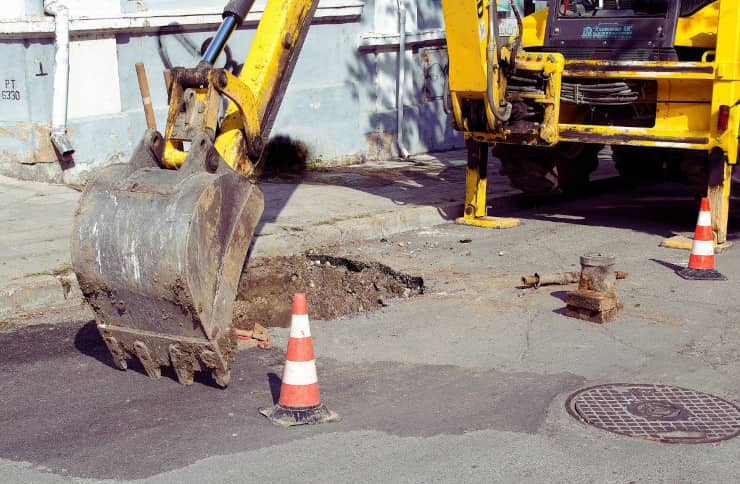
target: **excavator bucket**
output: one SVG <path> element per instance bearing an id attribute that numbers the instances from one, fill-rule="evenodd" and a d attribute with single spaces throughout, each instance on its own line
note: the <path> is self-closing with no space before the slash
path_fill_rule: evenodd
<path id="1" fill-rule="evenodd" d="M 181 384 L 192 384 L 195 371 L 210 371 L 218 385 L 228 385 L 236 344 L 231 316 L 239 279 L 250 243 L 263 209 L 263 196 L 259 188 L 227 165 L 213 146 L 212 136 L 207 129 L 194 136 L 185 162 L 178 171 L 160 168 L 164 146 L 163 136 L 155 130 L 148 130 L 129 163 L 112 165 L 100 171 L 84 190 L 75 217 L 72 241 L 72 262 L 84 295 L 96 314 L 98 328 L 118 368 L 126 370 L 129 359 L 137 359 L 151 378 L 160 378 L 162 367 L 172 366 Z"/>
<path id="2" fill-rule="evenodd" d="M 243 175 L 259 161 L 278 108 L 319 0 L 291 0 L 267 2 L 239 76 L 213 66 L 231 36 L 242 24 L 256 0 L 229 0 L 223 11 L 223 21 L 196 68 L 173 68 L 165 72 L 168 86 L 169 113 L 164 137 L 154 129 L 148 129 L 129 163 L 112 165 L 99 171 L 83 192 L 75 217 L 72 241 L 72 263 L 85 298 L 96 314 L 97 325 L 117 367 L 126 370 L 130 359 L 138 360 L 151 379 L 160 378 L 162 367 L 172 367 L 181 384 L 192 384 L 195 371 L 210 371 L 217 384 L 227 386 L 236 347 L 236 335 L 232 323 L 232 313 L 239 280 L 254 232 L 264 207 L 262 192 Z M 142 84 L 144 101 L 148 89 Z M 223 100 L 231 101 L 224 110 Z"/>

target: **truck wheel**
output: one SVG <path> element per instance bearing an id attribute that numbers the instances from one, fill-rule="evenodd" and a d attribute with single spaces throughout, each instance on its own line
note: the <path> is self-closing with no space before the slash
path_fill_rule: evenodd
<path id="1" fill-rule="evenodd" d="M 583 192 L 588 185 L 591 173 L 598 167 L 598 152 L 602 149 L 601 145 L 580 144 L 572 143 L 560 143 L 556 147 L 550 148 L 500 144 L 496 145 L 493 150 L 493 154 L 501 160 L 501 174 L 507 176 L 513 186 L 532 196 L 545 197 L 564 194 L 569 195 L 575 195 Z"/>
<path id="2" fill-rule="evenodd" d="M 703 151 L 685 151 L 682 155 L 679 164 L 679 169 L 683 180 L 687 185 L 692 194 L 699 197 L 706 196 L 708 190 L 709 180 L 709 158 L 707 153 Z"/>
<path id="3" fill-rule="evenodd" d="M 631 185 L 638 186 L 651 185 L 656 183 L 664 177 L 664 173 L 663 166 L 666 161 L 663 155 L 665 150 L 635 146 L 612 146 L 612 158 L 616 169 L 622 178 Z"/>
<path id="4" fill-rule="evenodd" d="M 709 174 L 709 165 L 708 154 L 703 151 L 642 147 L 636 146 L 612 146 L 613 159 L 617 170 L 623 178 L 632 185 L 637 186 L 651 185 L 661 181 L 673 181 L 685 184 L 693 195 L 702 196 L 707 192 Z"/>

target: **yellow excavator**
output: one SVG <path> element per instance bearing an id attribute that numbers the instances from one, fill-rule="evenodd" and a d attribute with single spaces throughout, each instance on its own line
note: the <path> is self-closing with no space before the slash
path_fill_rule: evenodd
<path id="1" fill-rule="evenodd" d="M 487 227 L 516 226 L 517 220 L 487 217 L 486 190 L 489 151 L 492 147 L 514 185 L 530 193 L 574 191 L 587 182 L 603 146 L 609 144 L 621 174 L 647 180 L 670 168 L 709 193 L 716 244 L 726 243 L 732 167 L 737 163 L 740 93 L 740 9 L 737 0 L 547 0 L 443 0 L 450 68 L 450 88 L 455 127 L 466 134 L 468 156 L 463 223 Z M 319 0 L 269 0 L 240 75 L 213 66 L 232 33 L 242 24 L 254 0 L 231 0 L 224 10 L 222 24 L 198 66 L 166 71 L 170 110 L 164 135 L 148 129 L 129 162 L 104 168 L 86 187 L 76 213 L 71 258 L 84 295 L 96 314 L 98 328 L 118 367 L 126 370 L 128 359 L 137 358 L 151 378 L 160 378 L 162 367 L 172 366 L 181 384 L 192 384 L 195 371 L 210 371 L 217 384 L 227 386 L 236 346 L 232 312 L 238 282 L 255 228 L 263 209 L 263 194 L 248 178 L 260 156 Z M 222 113 L 222 99 L 231 101 Z"/>
<path id="2" fill-rule="evenodd" d="M 469 151 L 464 215 L 459 222 L 479 226 L 507 228 L 519 222 L 514 219 L 488 217 L 486 198 L 487 160 L 489 149 L 501 160 L 502 170 L 514 186 L 536 196 L 556 192 L 576 192 L 582 188 L 599 162 L 597 154 L 608 144 L 619 173 L 632 181 L 648 182 L 669 174 L 679 178 L 710 198 L 715 242 L 720 247 L 726 243 L 733 166 L 737 165 L 740 118 L 740 5 L 736 0 L 550 0 L 542 3 L 529 0 L 443 0 L 450 68 L 450 86 L 455 128 L 464 131 Z"/>

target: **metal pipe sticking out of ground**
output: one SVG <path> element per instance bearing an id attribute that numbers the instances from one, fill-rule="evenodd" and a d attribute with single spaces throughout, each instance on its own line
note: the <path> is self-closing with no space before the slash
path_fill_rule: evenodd
<path id="1" fill-rule="evenodd" d="M 580 276 L 580 272 L 561 272 L 563 273 L 536 274 L 522 276 L 521 281 L 524 286 L 538 288 L 541 286 L 552 285 L 566 285 L 579 282 Z M 616 279 L 626 279 L 630 275 L 626 272 L 620 271 L 615 271 L 615 275 Z"/>
<path id="2" fill-rule="evenodd" d="M 579 285 L 578 289 L 567 294 L 565 300 L 566 304 L 565 315 L 587 321 L 598 323 L 604 323 L 614 321 L 624 306 L 617 300 L 616 274 L 612 268 L 616 261 L 615 257 L 599 253 L 589 253 L 580 258 L 582 268 L 579 279 Z"/>

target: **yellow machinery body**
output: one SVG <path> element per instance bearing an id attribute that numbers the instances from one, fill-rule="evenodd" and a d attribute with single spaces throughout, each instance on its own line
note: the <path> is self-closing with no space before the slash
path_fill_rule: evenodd
<path id="1" fill-rule="evenodd" d="M 698 175 L 712 203 L 712 219 L 716 243 L 726 242 L 732 170 L 738 159 L 738 131 L 740 120 L 740 6 L 735 0 L 688 2 L 696 7 L 680 7 L 678 2 L 630 2 L 640 15 L 633 18 L 605 18 L 599 23 L 578 27 L 577 34 L 589 39 L 598 38 L 595 30 L 607 24 L 599 47 L 588 51 L 558 38 L 572 25 L 590 20 L 563 0 L 548 1 L 548 7 L 521 18 L 517 35 L 506 38 L 502 33 L 492 44 L 490 24 L 492 10 L 481 0 L 443 0 L 450 64 L 450 85 L 455 127 L 465 132 L 470 154 L 464 223 L 489 226 L 485 203 L 485 161 L 489 145 L 501 156 L 505 171 L 551 169 L 555 176 L 574 172 L 576 181 L 585 179 L 596 164 L 596 152 L 608 144 L 623 163 L 632 162 L 632 173 L 640 177 L 639 159 L 650 153 L 672 158 L 686 171 Z M 679 52 L 678 57 L 623 55 L 618 40 L 637 29 L 638 21 L 657 21 L 664 12 L 638 12 L 637 4 L 661 5 L 668 14 L 676 10 L 663 41 L 671 53 Z M 518 119 L 499 120 L 492 111 L 508 103 L 528 111 Z M 501 59 L 509 57 L 507 74 L 499 64 L 491 70 L 488 52 L 493 43 Z M 601 97 L 590 106 L 588 89 L 613 92 L 608 99 L 613 106 L 604 109 Z M 499 14 L 507 0 L 490 0 Z M 534 166 L 537 157 L 555 160 Z M 649 39 L 640 53 L 655 45 Z M 660 39 L 664 28 L 659 25 L 656 37 Z M 593 112 L 608 113 L 598 120 Z M 573 163 L 591 165 L 579 169 Z M 517 169 L 518 158 L 526 160 Z M 610 13 L 593 11 L 594 16 Z M 590 55 L 602 51 L 609 55 Z"/>

